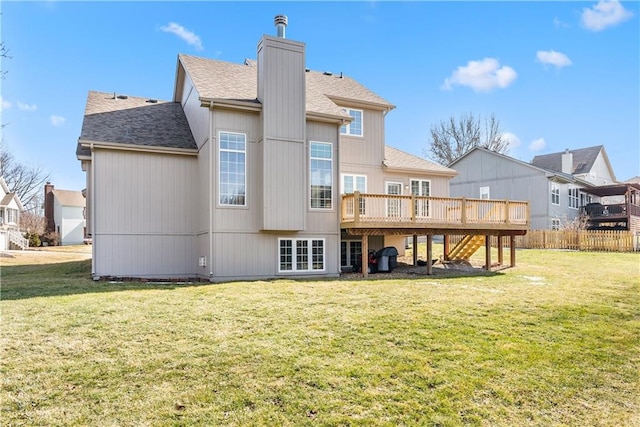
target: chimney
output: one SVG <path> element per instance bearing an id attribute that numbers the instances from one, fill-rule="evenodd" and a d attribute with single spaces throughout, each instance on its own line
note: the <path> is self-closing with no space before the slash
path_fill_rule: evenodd
<path id="1" fill-rule="evenodd" d="M 46 231 L 55 231 L 54 208 L 54 199 L 53 194 L 54 186 L 50 182 L 46 182 L 44 189 L 44 212 L 46 220 Z"/>
<path id="2" fill-rule="evenodd" d="M 572 174 L 573 170 L 573 154 L 568 150 L 570 149 L 566 149 L 561 158 L 561 172 L 568 174 Z"/>
<path id="3" fill-rule="evenodd" d="M 276 27 L 277 31 L 277 37 L 280 38 L 286 38 L 285 35 L 285 30 L 288 23 L 288 19 L 286 15 L 277 15 L 274 19 L 274 23 Z"/>

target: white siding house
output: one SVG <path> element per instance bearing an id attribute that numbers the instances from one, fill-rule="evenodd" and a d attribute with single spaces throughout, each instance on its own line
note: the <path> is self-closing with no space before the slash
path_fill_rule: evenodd
<path id="1" fill-rule="evenodd" d="M 19 198 L 15 193 L 11 192 L 4 178 L 0 176 L 0 250 L 19 249 L 24 249 L 28 246 L 28 242 L 19 231 L 20 215 L 24 209 Z"/>

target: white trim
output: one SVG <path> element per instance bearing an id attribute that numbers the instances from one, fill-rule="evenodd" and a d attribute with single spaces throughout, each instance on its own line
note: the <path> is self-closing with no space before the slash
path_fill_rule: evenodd
<path id="1" fill-rule="evenodd" d="M 351 133 L 351 127 L 353 123 L 353 119 L 351 122 L 345 124 L 340 127 L 340 134 L 345 136 L 356 137 L 360 138 L 364 137 L 364 111 L 361 109 L 351 108 L 347 107 L 343 107 L 342 110 L 347 114 L 353 118 L 349 112 L 354 111 L 360 112 L 360 133 L 358 134 Z M 344 126 L 346 132 L 342 132 L 342 126 Z"/>
<path id="2" fill-rule="evenodd" d="M 218 130 L 217 147 L 217 160 L 218 174 L 217 172 L 218 181 L 216 194 L 217 206 L 221 207 L 242 208 L 248 207 L 248 187 L 247 183 L 248 165 L 248 140 L 247 133 Z M 225 151 L 230 152 L 243 153 L 245 157 L 244 158 L 244 199 L 243 204 L 237 204 L 221 203 L 220 199 L 221 197 L 221 187 L 222 183 L 221 176 L 221 134 L 223 133 L 233 135 L 242 135 L 244 138 L 244 151 L 239 150 L 225 149 Z"/>
<path id="3" fill-rule="evenodd" d="M 346 176 L 353 177 L 354 179 L 354 187 L 356 182 L 355 178 L 359 177 L 363 177 L 364 179 L 364 190 L 361 191 L 361 193 L 365 193 L 367 192 L 367 188 L 368 182 L 367 175 L 363 174 L 346 173 L 342 173 L 341 176 L 341 194 L 346 194 L 344 188 L 344 179 Z M 355 191 L 360 191 L 358 190 L 354 188 L 354 192 Z M 350 194 L 352 193 L 347 193 Z"/>
<path id="4" fill-rule="evenodd" d="M 308 154 L 309 164 L 309 177 L 308 188 L 309 192 L 308 197 L 309 209 L 315 211 L 321 211 L 325 212 L 334 210 L 335 206 L 335 194 L 334 171 L 334 150 L 333 143 L 329 142 L 319 141 L 315 141 L 311 140 L 313 141 L 309 141 L 309 150 Z M 331 164 L 331 198 L 330 207 L 311 207 L 312 185 L 312 172 L 311 163 L 312 159 L 323 160 L 329 160 Z M 318 144 L 329 145 L 330 147 L 331 159 L 321 158 L 312 158 L 311 153 L 311 144 Z"/>
<path id="5" fill-rule="evenodd" d="M 278 259 L 277 257 L 278 273 L 282 274 L 287 273 L 312 273 L 325 272 L 327 267 L 326 246 L 326 238 L 314 238 L 310 237 L 306 238 L 287 238 L 283 237 L 277 239 L 277 251 Z M 307 241 L 307 259 L 308 269 L 297 269 L 297 241 Z M 284 241 L 291 241 L 291 270 L 282 270 L 282 263 L 281 242 Z M 322 241 L 322 269 L 313 269 L 313 241 Z"/>
<path id="6" fill-rule="evenodd" d="M 551 187 L 550 190 L 550 203 L 555 206 L 560 206 L 560 186 L 554 182 L 550 182 Z M 553 198 L 554 200 L 554 189 L 557 189 L 557 198 L 558 202 L 554 204 Z"/>

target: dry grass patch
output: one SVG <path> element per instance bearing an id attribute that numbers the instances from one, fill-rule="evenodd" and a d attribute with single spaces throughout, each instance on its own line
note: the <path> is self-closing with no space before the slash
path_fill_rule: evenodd
<path id="1" fill-rule="evenodd" d="M 496 273 L 462 277 L 420 277 L 386 280 L 382 274 L 360 281 L 280 281 L 205 285 L 116 284 L 90 281 L 87 260 L 53 265 L 49 273 L 35 265 L 3 268 L 2 299 L 1 416 L 6 425 L 360 425 L 621 426 L 639 425 L 640 312 L 638 270 L 640 255 L 531 251 L 519 251 L 519 267 Z"/>

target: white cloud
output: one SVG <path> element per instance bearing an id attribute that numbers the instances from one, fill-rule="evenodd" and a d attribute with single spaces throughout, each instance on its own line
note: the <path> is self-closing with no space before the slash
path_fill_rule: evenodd
<path id="1" fill-rule="evenodd" d="M 53 126 L 59 127 L 63 125 L 66 121 L 66 118 L 56 115 L 51 115 L 50 117 L 50 121 Z"/>
<path id="2" fill-rule="evenodd" d="M 543 150 L 546 146 L 546 142 L 545 142 L 544 138 L 540 138 L 531 142 L 529 146 L 529 150 L 534 152 L 538 152 Z"/>
<path id="3" fill-rule="evenodd" d="M 632 17 L 634 14 L 627 10 L 620 4 L 618 0 L 601 0 L 590 9 L 586 8 L 584 9 L 581 15 L 581 21 L 584 27 L 592 31 L 600 31 L 612 26 L 614 26 Z"/>
<path id="4" fill-rule="evenodd" d="M 521 142 L 519 138 L 514 134 L 509 132 L 503 132 L 501 136 L 502 136 L 502 139 L 507 141 L 508 142 L 509 148 L 516 148 L 520 146 Z"/>
<path id="5" fill-rule="evenodd" d="M 467 86 L 478 92 L 488 92 L 496 88 L 505 88 L 515 81 L 517 74 L 513 68 L 506 66 L 500 66 L 499 61 L 494 58 L 485 58 L 479 61 L 469 61 L 466 66 L 460 66 L 454 71 L 450 77 L 445 79 L 442 89 L 451 90 L 453 85 Z"/>
<path id="6" fill-rule="evenodd" d="M 18 101 L 17 104 L 17 108 L 22 111 L 34 111 L 37 109 L 37 105 L 33 104 L 21 103 L 23 102 Z"/>
<path id="7" fill-rule="evenodd" d="M 0 100 L 1 110 L 9 109 L 12 107 L 12 103 L 8 101 L 7 101 L 0 96 Z"/>
<path id="8" fill-rule="evenodd" d="M 551 50 L 549 51 L 537 51 L 537 60 L 542 63 L 552 65 L 560 68 L 571 65 L 572 61 L 563 53 Z"/>
<path id="9" fill-rule="evenodd" d="M 570 26 L 569 24 L 562 21 L 559 18 L 555 17 L 554 16 L 553 23 L 556 28 L 569 28 Z"/>
<path id="10" fill-rule="evenodd" d="M 167 25 L 160 28 L 162 31 L 174 34 L 186 42 L 190 45 L 194 46 L 198 51 L 203 50 L 202 43 L 200 37 L 191 31 L 176 23 L 171 22 Z"/>

